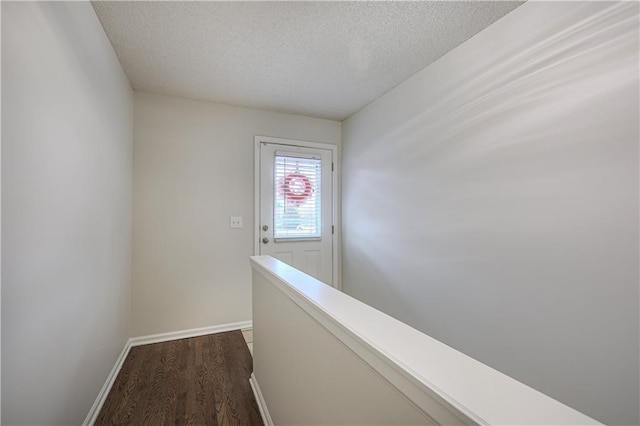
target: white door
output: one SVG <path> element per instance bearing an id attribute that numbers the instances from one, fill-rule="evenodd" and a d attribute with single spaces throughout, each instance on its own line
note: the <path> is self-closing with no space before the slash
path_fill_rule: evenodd
<path id="1" fill-rule="evenodd" d="M 320 149 L 274 143 L 260 142 L 259 219 L 258 223 L 259 253 L 263 255 L 270 255 L 312 276 L 329 285 L 333 285 L 333 188 L 332 151 L 328 149 Z"/>

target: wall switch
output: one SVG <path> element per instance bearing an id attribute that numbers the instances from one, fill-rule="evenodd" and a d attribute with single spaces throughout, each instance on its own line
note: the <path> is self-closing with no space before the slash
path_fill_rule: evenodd
<path id="1" fill-rule="evenodd" d="M 230 219 L 230 228 L 241 228 L 243 227 L 242 222 L 242 217 L 237 217 L 231 216 Z"/>

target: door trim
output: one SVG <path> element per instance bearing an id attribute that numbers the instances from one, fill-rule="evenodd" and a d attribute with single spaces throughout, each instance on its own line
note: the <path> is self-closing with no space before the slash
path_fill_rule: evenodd
<path id="1" fill-rule="evenodd" d="M 333 167 L 332 176 L 332 222 L 334 227 L 334 231 L 332 241 L 332 251 L 333 287 L 342 291 L 341 272 L 341 237 L 339 193 L 340 166 L 340 162 L 338 145 L 334 144 L 304 141 L 264 136 L 255 136 L 254 165 L 254 224 L 253 229 L 254 251 L 254 255 L 260 255 L 260 244 L 259 240 L 260 234 L 258 229 L 260 222 L 260 184 L 261 168 L 260 147 L 261 143 L 268 143 L 289 146 L 330 150 L 332 154 Z"/>

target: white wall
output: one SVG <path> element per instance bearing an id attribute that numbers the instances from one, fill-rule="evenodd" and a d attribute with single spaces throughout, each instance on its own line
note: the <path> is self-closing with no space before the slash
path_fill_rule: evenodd
<path id="1" fill-rule="evenodd" d="M 269 256 L 255 256 L 251 258 L 253 270 L 253 335 L 254 375 L 260 385 L 261 393 L 276 424 L 306 425 L 371 424 L 424 424 L 451 425 L 591 425 L 600 423 L 415 329 Z"/>
<path id="2" fill-rule="evenodd" d="M 460 350 L 597 419 L 612 424 L 638 424 L 638 349 L 639 343 L 638 238 L 638 3 L 528 2 L 344 122 L 343 127 L 343 285 L 346 292 Z"/>
<path id="3" fill-rule="evenodd" d="M 129 336 L 132 180 L 133 97 L 129 84 L 90 3 L 2 2 L 2 388 L 2 421 L 7 424 L 78 424 L 83 421 Z"/>
<path id="4" fill-rule="evenodd" d="M 272 275 L 272 271 L 262 271 L 257 267 L 253 272 L 253 314 L 255 318 L 253 333 L 254 373 L 274 425 L 415 425 L 435 424 L 380 373 L 343 341 L 346 336 L 336 335 L 281 288 L 290 288 L 286 282 L 276 284 L 271 281 L 279 278 Z M 322 283 L 310 281 L 294 281 L 298 287 L 287 291 L 314 294 L 315 285 L 326 286 Z M 321 307 L 317 312 L 324 312 L 325 306 L 321 303 L 332 299 L 326 295 L 322 295 L 316 300 L 312 299 L 311 305 L 318 303 Z M 337 326 L 349 339 L 352 335 L 340 327 L 350 328 L 339 320 Z M 313 312 L 327 322 L 325 315 Z M 346 305 L 353 300 L 340 299 Z M 368 353 L 370 358 L 380 355 Z M 449 413 L 448 419 L 456 418 Z"/>
<path id="5" fill-rule="evenodd" d="M 254 154 L 254 135 L 261 135 L 331 143 L 340 143 L 342 125 L 338 122 L 236 107 L 135 91 L 133 290 L 133 336 L 165 332 L 251 320 L 251 274 L 248 257 L 253 254 Z M 244 217 L 243 229 L 229 229 L 229 219 L 231 215 Z"/>

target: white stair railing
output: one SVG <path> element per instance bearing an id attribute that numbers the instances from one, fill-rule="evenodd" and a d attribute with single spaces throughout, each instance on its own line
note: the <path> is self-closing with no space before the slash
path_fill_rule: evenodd
<path id="1" fill-rule="evenodd" d="M 359 301 L 269 256 L 251 257 L 253 271 L 254 389 L 267 423 L 296 425 L 373 424 L 396 425 L 402 424 L 577 425 L 591 425 L 600 423 L 571 408 Z"/>

